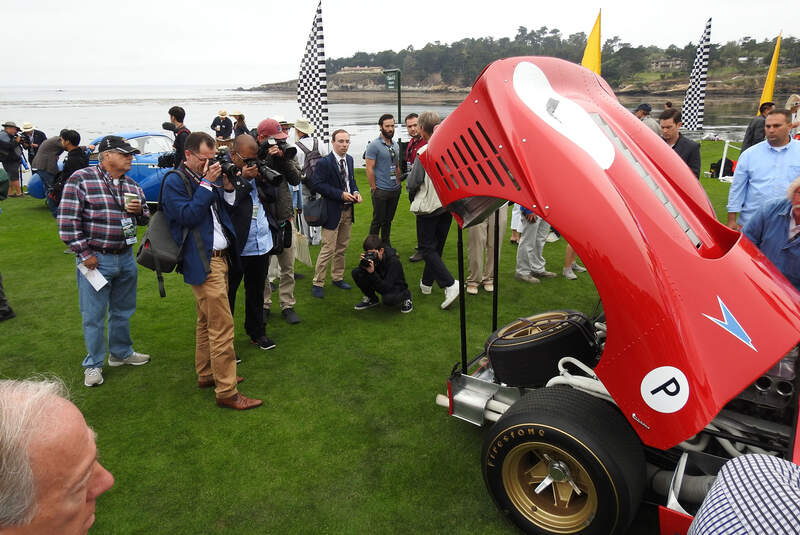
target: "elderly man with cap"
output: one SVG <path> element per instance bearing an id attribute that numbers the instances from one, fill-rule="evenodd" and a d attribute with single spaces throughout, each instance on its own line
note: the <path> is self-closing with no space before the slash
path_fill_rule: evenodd
<path id="1" fill-rule="evenodd" d="M 8 121 L 2 124 L 3 129 L 0 133 L 0 161 L 9 178 L 9 197 L 23 197 L 20 178 L 20 166 L 22 159 L 23 150 L 21 145 L 22 139 L 19 133 L 20 129 L 13 121 Z"/>
<path id="2" fill-rule="evenodd" d="M 646 103 L 643 103 L 638 106 L 634 112 L 634 115 L 638 118 L 649 128 L 661 138 L 662 133 L 659 123 L 654 118 L 650 116 L 652 109 L 650 105 Z"/>
<path id="3" fill-rule="evenodd" d="M 211 125 L 211 129 L 215 131 L 215 135 L 218 140 L 226 140 L 230 138 L 233 131 L 233 123 L 227 116 L 226 110 L 219 110 L 217 118 L 215 117 Z"/>
<path id="4" fill-rule="evenodd" d="M 68 400 L 65 386 L 57 380 L 0 380 L 0 434 L 2 445 L 0 449 L 0 533 L 7 535 L 34 535 L 51 534 L 74 535 L 86 534 L 94 523 L 98 497 L 110 489 L 114 483 L 114 476 L 99 463 L 95 433 L 87 424 L 80 410 Z"/>
<path id="5" fill-rule="evenodd" d="M 32 162 L 40 146 L 47 138 L 44 132 L 41 131 L 34 128 L 33 124 L 29 122 L 24 122 L 22 128 L 22 145 L 28 152 L 28 161 Z"/>
<path id="6" fill-rule="evenodd" d="M 786 198 L 777 198 L 764 203 L 747 222 L 742 231 L 770 260 L 793 285 L 800 292 L 800 176 L 789 185 Z"/>
<path id="7" fill-rule="evenodd" d="M 258 142 L 261 147 L 268 146 L 267 164 L 282 175 L 282 179 L 272 186 L 275 194 L 275 200 L 267 204 L 267 211 L 273 219 L 282 229 L 281 236 L 294 232 L 293 222 L 294 210 L 290 186 L 300 185 L 300 172 L 294 159 L 297 149 L 288 145 L 285 141 L 288 136 L 277 120 L 272 118 L 266 118 L 259 123 L 257 130 Z M 282 317 L 290 324 L 299 324 L 301 320 L 294 309 L 295 301 L 294 292 L 295 282 L 294 265 L 295 255 L 292 245 L 283 248 L 276 258 L 280 271 L 280 281 L 278 286 L 281 312 Z M 271 313 L 271 293 L 269 283 L 264 290 L 264 309 L 266 317 Z"/>
<path id="8" fill-rule="evenodd" d="M 130 331 L 130 319 L 136 308 L 137 268 L 131 249 L 137 241 L 136 226 L 148 224 L 149 213 L 142 188 L 124 173 L 130 170 L 134 153 L 140 152 L 118 136 L 107 136 L 98 143 L 99 164 L 76 171 L 65 183 L 58 213 L 59 236 L 76 254 L 78 294 L 87 354 L 83 361 L 85 386 L 95 386 L 103 383 L 102 369 L 108 347 L 108 366 L 143 365 L 150 361 L 150 356 L 134 351 Z M 105 325 L 108 317 L 108 345 L 106 340 Z"/>

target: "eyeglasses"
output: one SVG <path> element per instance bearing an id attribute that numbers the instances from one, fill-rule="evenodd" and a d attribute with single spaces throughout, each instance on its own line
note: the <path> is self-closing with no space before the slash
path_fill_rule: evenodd
<path id="1" fill-rule="evenodd" d="M 392 159 L 395 159 L 396 157 L 396 153 L 393 147 L 391 146 L 387 146 L 387 148 L 390 154 Z"/>
<path id="2" fill-rule="evenodd" d="M 214 156 L 209 157 L 205 158 L 201 157 L 197 152 L 191 151 L 189 152 L 196 157 L 200 162 L 204 164 L 209 161 L 214 159 Z"/>

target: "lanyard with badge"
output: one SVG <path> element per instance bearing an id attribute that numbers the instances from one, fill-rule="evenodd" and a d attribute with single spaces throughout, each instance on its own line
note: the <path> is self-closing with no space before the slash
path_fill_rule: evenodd
<path id="1" fill-rule="evenodd" d="M 129 246 L 137 243 L 136 228 L 132 217 L 127 217 L 123 216 L 120 220 L 121 227 L 126 246 Z M 124 202 L 120 203 L 119 196 L 114 192 L 120 193 L 121 185 L 121 180 L 116 178 L 112 178 L 114 188 L 109 185 L 106 177 L 103 173 L 102 177 L 104 182 L 108 189 L 111 196 L 124 215 L 125 213 Z M 124 199 L 125 193 L 122 193 Z"/>
<path id="2" fill-rule="evenodd" d="M 389 152 L 391 161 L 390 162 L 390 179 L 393 183 L 397 184 L 396 169 L 397 159 L 395 150 L 393 145 L 386 145 Z"/>

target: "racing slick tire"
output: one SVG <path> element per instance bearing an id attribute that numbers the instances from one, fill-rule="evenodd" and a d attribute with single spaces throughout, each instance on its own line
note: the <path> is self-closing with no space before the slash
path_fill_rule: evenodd
<path id="1" fill-rule="evenodd" d="M 485 484 L 500 510 L 507 514 L 515 524 L 527 533 L 542 534 L 623 534 L 635 516 L 642 498 L 645 481 L 645 458 L 641 442 L 619 410 L 608 402 L 569 387 L 558 386 L 534 390 L 513 405 L 489 430 L 485 437 L 482 450 L 482 468 Z"/>

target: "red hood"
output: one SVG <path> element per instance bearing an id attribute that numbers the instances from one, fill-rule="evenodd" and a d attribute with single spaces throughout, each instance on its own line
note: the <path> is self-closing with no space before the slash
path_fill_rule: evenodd
<path id="1" fill-rule="evenodd" d="M 607 315 L 608 339 L 596 372 L 646 445 L 669 448 L 700 430 L 729 402 L 800 340 L 800 295 L 747 239 L 718 222 L 703 188 L 677 154 L 617 101 L 606 81 L 585 68 L 556 58 L 522 57 L 496 61 L 484 71 L 466 100 L 437 128 L 421 158 L 442 200 L 464 227 L 476 222 L 495 209 L 499 199 L 507 199 L 529 208 L 547 220 L 572 244 L 591 273 Z"/>

